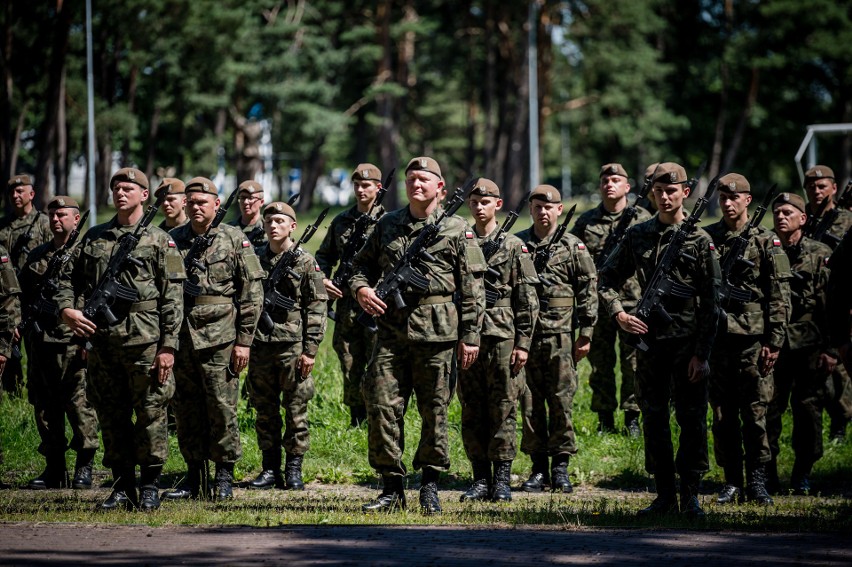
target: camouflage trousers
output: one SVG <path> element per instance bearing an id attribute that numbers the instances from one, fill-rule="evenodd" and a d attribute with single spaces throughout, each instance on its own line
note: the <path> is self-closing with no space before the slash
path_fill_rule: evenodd
<path id="1" fill-rule="evenodd" d="M 369 464 L 383 476 L 405 476 L 406 468 L 402 461 L 404 450 L 404 417 L 411 395 L 415 395 L 418 410 L 422 420 L 420 438 L 413 462 L 413 469 L 430 468 L 441 471 L 448 471 L 449 463 L 447 410 L 450 399 L 449 374 L 456 347 L 456 341 L 435 343 L 410 341 L 404 338 L 379 336 L 375 355 L 361 385 L 368 414 Z"/>
<path id="2" fill-rule="evenodd" d="M 849 374 L 843 364 L 839 361 L 832 375 L 832 386 L 833 394 L 826 407 L 826 409 L 833 421 L 837 421 L 841 422 L 852 419 L 852 381 Z"/>
<path id="3" fill-rule="evenodd" d="M 7 394 L 16 397 L 20 397 L 24 385 L 22 364 L 20 359 L 12 357 L 7 359 L 3 372 L 0 376 L 0 396 Z M 32 353 L 37 356 L 36 352 Z"/>
<path id="4" fill-rule="evenodd" d="M 553 456 L 563 454 L 574 455 L 577 451 L 576 440 L 572 417 L 573 409 L 573 399 L 577 389 L 577 376 L 573 358 L 573 339 L 569 333 L 540 336 L 534 337 L 526 366 L 526 388 L 521 398 L 523 430 L 521 448 L 524 453 L 531 455 L 548 455 Z"/>
<path id="5" fill-rule="evenodd" d="M 80 347 L 76 345 L 48 342 L 36 337 L 27 340 L 29 351 L 36 355 L 29 358 L 27 368 L 28 398 L 34 409 L 36 423 L 41 442 L 37 450 L 44 456 L 64 454 L 69 447 L 76 452 L 95 449 L 99 447 L 97 414 L 86 397 L 86 363 L 79 354 Z M 69 446 L 65 432 L 65 418 L 67 414 L 73 436 Z"/>
<path id="6" fill-rule="evenodd" d="M 682 477 L 689 475 L 704 475 L 709 469 L 707 426 L 708 388 L 707 379 L 691 384 L 688 374 L 689 362 L 694 353 L 694 342 L 689 338 L 656 339 L 648 352 L 637 352 L 636 395 L 643 418 L 643 430 L 645 446 L 645 469 L 650 474 L 666 474 L 676 472 Z M 670 405 L 674 405 L 676 422 L 680 428 L 680 433 L 677 454 L 675 458 L 670 421 Z"/>
<path id="7" fill-rule="evenodd" d="M 186 462 L 210 460 L 217 463 L 234 463 L 242 456 L 237 416 L 237 407 L 239 392 L 239 379 L 228 372 L 234 342 L 208 348 L 196 350 L 184 349 L 177 354 L 175 368 L 176 391 L 173 405 L 177 428 L 177 436 L 181 452 Z M 190 339 L 182 335 L 180 344 L 190 346 Z"/>
<path id="8" fill-rule="evenodd" d="M 782 429 L 782 418 L 789 404 L 792 410 L 793 423 L 792 434 L 792 446 L 797 460 L 811 464 L 815 463 L 823 455 L 822 412 L 831 396 L 831 375 L 816 368 L 820 351 L 813 346 L 794 350 L 783 348 L 776 363 L 774 372 L 775 394 L 770 405 L 767 418 L 767 435 L 772 457 L 777 459 L 779 451 L 779 441 Z"/>
<path id="9" fill-rule="evenodd" d="M 474 364 L 467 370 L 461 370 L 458 382 L 458 393 L 461 404 L 462 439 L 466 454 L 471 462 L 498 461 L 514 460 L 516 453 L 516 412 L 517 402 L 525 387 L 524 372 L 514 377 L 509 363 L 514 346 L 514 340 L 487 336 L 482 336 L 479 354 Z"/>
<path id="10" fill-rule="evenodd" d="M 259 450 L 268 451 L 283 446 L 287 455 L 303 455 L 311 448 L 307 414 L 308 403 L 313 397 L 315 392 L 313 378 L 309 376 L 302 377 L 296 367 L 302 352 L 302 344 L 298 342 L 275 342 L 267 343 L 255 341 L 251 350 L 247 383 L 249 398 L 257 413 L 255 427 Z M 285 417 L 282 421 L 281 406 L 285 407 Z M 282 426 L 285 430 L 282 439 Z"/>
<path id="11" fill-rule="evenodd" d="M 164 464 L 168 455 L 168 441 L 166 408 L 175 391 L 175 381 L 171 375 L 163 385 L 149 371 L 158 349 L 158 344 L 128 346 L 118 339 L 104 339 L 96 342 L 92 351 L 88 353 L 87 398 L 96 410 L 102 433 L 104 448 L 103 465 L 110 468 L 132 467 L 138 464 L 143 466 Z"/>
<path id="12" fill-rule="evenodd" d="M 356 321 L 356 315 L 361 311 L 356 302 L 350 298 L 345 297 L 337 301 L 336 321 L 333 336 L 333 347 L 339 359 L 343 376 L 343 403 L 351 408 L 365 405 L 361 389 L 361 383 L 372 355 L 376 340 L 376 334 L 369 331 L 362 325 Z"/>
<path id="13" fill-rule="evenodd" d="M 713 418 L 714 453 L 717 464 L 722 467 L 742 470 L 744 461 L 751 469 L 771 459 L 766 429 L 767 408 L 774 394 L 774 382 L 772 374 L 761 376 L 758 367 L 761 348 L 759 337 L 721 333 L 717 336 L 710 362 L 711 374 L 709 386 L 709 395 Z"/>
<path id="14" fill-rule="evenodd" d="M 635 399 L 635 387 L 636 351 L 625 344 L 618 330 L 618 326 L 611 317 L 600 317 L 595 325 L 593 341 L 587 358 L 592 368 L 588 381 L 592 391 L 591 410 L 597 412 L 614 412 L 619 406 L 616 396 L 618 388 L 614 369 L 617 365 L 616 348 L 620 359 L 621 378 L 620 397 L 620 408 L 625 411 L 640 411 Z"/>

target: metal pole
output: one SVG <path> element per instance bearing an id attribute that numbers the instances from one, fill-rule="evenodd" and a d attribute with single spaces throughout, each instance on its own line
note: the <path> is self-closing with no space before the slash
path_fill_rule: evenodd
<path id="1" fill-rule="evenodd" d="M 537 80 L 537 28 L 539 7 L 538 0 L 532 0 L 529 6 L 528 58 L 529 126 L 529 152 L 530 166 L 529 181 L 531 189 L 540 184 L 539 169 L 539 143 L 538 120 L 539 116 Z"/>
<path id="2" fill-rule="evenodd" d="M 92 220 L 90 226 L 98 224 L 96 220 L 95 185 L 95 135 L 94 112 L 93 71 L 91 0 L 86 0 L 86 19 L 87 85 L 88 139 L 88 157 L 87 161 L 88 177 L 88 193 L 89 213 Z"/>

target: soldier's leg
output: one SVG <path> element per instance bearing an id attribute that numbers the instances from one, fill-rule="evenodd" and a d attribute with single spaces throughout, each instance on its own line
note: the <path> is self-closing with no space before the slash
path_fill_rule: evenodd
<path id="1" fill-rule="evenodd" d="M 608 432 L 614 432 L 614 419 L 613 414 L 618 405 L 616 397 L 617 390 L 615 373 L 616 359 L 616 324 L 608 317 L 600 317 L 597 322 L 594 332 L 595 339 L 592 343 L 590 351 L 587 357 L 592 369 L 589 378 L 589 382 L 592 392 L 591 409 L 599 415 L 599 431 Z"/>
<path id="2" fill-rule="evenodd" d="M 770 454 L 770 460 L 766 463 L 767 483 L 767 490 L 772 494 L 780 493 L 780 483 L 778 477 L 777 460 L 780 449 L 779 442 L 782 430 L 783 416 L 788 407 L 795 374 L 792 361 L 791 351 L 782 348 L 773 370 L 773 393 L 767 408 L 766 420 L 767 442 Z"/>
<path id="3" fill-rule="evenodd" d="M 449 380 L 450 369 L 455 352 L 455 341 L 446 343 L 425 343 L 412 348 L 409 353 L 412 365 L 412 380 L 418 409 L 422 419 L 421 433 L 413 464 L 414 469 L 428 468 L 438 471 L 446 471 L 449 467 L 449 450 L 447 412 L 450 399 Z"/>
<path id="4" fill-rule="evenodd" d="M 755 342 L 749 348 L 743 349 L 742 366 L 739 392 L 740 412 L 742 423 L 743 448 L 747 475 L 747 499 L 762 504 L 771 504 L 772 500 L 766 489 L 766 466 L 771 460 L 766 424 L 767 409 L 774 392 L 774 381 L 771 373 L 762 377 L 758 368 L 761 346 L 759 342 Z"/>
<path id="5" fill-rule="evenodd" d="M 740 410 L 741 406 L 739 381 L 743 378 L 738 367 L 740 359 L 737 355 L 736 346 L 727 334 L 717 337 L 717 344 L 710 362 L 711 375 L 709 379 L 709 396 L 712 413 L 712 430 L 714 442 L 714 454 L 717 464 L 724 469 L 725 484 L 716 501 L 721 504 L 737 502 L 744 487 L 742 442 L 740 422 Z"/>
<path id="6" fill-rule="evenodd" d="M 132 377 L 127 371 L 124 359 L 131 361 L 142 357 L 147 347 L 133 347 L 106 344 L 97 346 L 88 353 L 87 397 L 95 409 L 100 424 L 104 447 L 103 465 L 114 470 L 123 467 L 133 467 L 136 463 L 136 453 L 134 443 Z"/>
<path id="7" fill-rule="evenodd" d="M 576 455 L 576 439 L 573 424 L 573 398 L 577 388 L 577 377 L 573 359 L 573 342 L 570 334 L 566 333 L 552 336 L 552 355 L 545 379 L 547 401 L 549 413 L 549 432 L 547 444 L 548 454 L 553 455 L 565 454 L 570 455 Z"/>
<path id="8" fill-rule="evenodd" d="M 63 376 L 63 390 L 66 403 L 65 412 L 68 417 L 72 432 L 71 448 L 77 453 L 74 471 L 73 488 L 82 489 L 90 488 L 92 483 L 92 469 L 95 453 L 99 446 L 97 414 L 86 396 L 87 373 L 86 363 L 83 359 L 79 347 L 75 345 L 68 345 L 65 350 Z"/>
<path id="9" fill-rule="evenodd" d="M 66 485 L 65 453 L 67 448 L 65 432 L 65 417 L 61 376 L 64 349 L 60 346 L 37 339 L 28 342 L 31 351 L 38 356 L 32 356 L 28 361 L 28 398 L 34 409 L 35 419 L 41 441 L 37 451 L 46 457 L 46 467 L 41 474 L 30 481 L 28 487 L 34 489 L 60 488 Z"/>
<path id="10" fill-rule="evenodd" d="M 143 466 L 162 466 L 168 457 L 168 440 L 166 407 L 173 396 L 175 388 L 174 377 L 170 375 L 164 384 L 160 384 L 156 377 L 150 372 L 157 350 L 157 344 L 152 344 L 139 353 L 139 357 L 132 361 L 128 360 L 125 366 L 125 371 L 132 376 L 132 386 L 133 404 L 136 416 L 134 437 L 137 463 Z"/>
<path id="11" fill-rule="evenodd" d="M 847 425 L 852 417 L 852 381 L 846 369 L 840 361 L 832 374 L 833 390 L 833 394 L 831 398 L 827 400 L 826 409 L 831 419 L 829 438 L 836 440 L 841 440 L 845 437 Z"/>
<path id="12" fill-rule="evenodd" d="M 645 450 L 645 468 L 648 473 L 654 475 L 659 473 L 674 474 L 674 454 L 670 426 L 670 409 L 672 376 L 674 371 L 672 341 L 659 341 L 647 352 L 638 352 L 636 380 L 636 393 L 643 419 L 643 431 Z"/>
<path id="13" fill-rule="evenodd" d="M 809 491 L 809 477 L 813 464 L 823 456 L 822 422 L 822 413 L 825 406 L 828 384 L 832 376 L 817 368 L 819 350 L 800 349 L 805 352 L 796 352 L 798 360 L 802 365 L 794 383 L 790 402 L 793 419 L 792 446 L 795 454 L 795 461 L 791 476 L 791 487 L 794 493 L 803 494 Z M 803 367 L 806 361 L 807 368 Z"/>
<path id="14" fill-rule="evenodd" d="M 281 380 L 281 372 L 278 365 L 277 355 L 282 343 L 265 343 L 257 341 L 253 344 L 250 354 L 250 362 L 246 381 L 250 401 L 256 411 L 255 428 L 258 446 L 264 454 L 277 449 L 280 457 L 281 438 L 283 429 L 283 422 L 280 410 L 282 385 Z"/>
<path id="15" fill-rule="evenodd" d="M 461 429 L 463 445 L 468 459 L 473 463 L 482 463 L 488 460 L 489 429 L 488 424 L 488 402 L 487 377 L 490 370 L 492 357 L 490 350 L 491 338 L 483 337 L 480 347 L 480 352 L 474 364 L 468 370 L 460 370 L 457 391 L 461 407 Z"/>
<path id="16" fill-rule="evenodd" d="M 194 467 L 208 459 L 208 438 L 210 426 L 207 411 L 205 387 L 203 383 L 204 371 L 197 357 L 197 351 L 187 349 L 176 353 L 174 370 L 175 386 L 175 393 L 172 403 L 175 415 L 178 442 L 181 453 L 188 466 Z M 191 345 L 189 337 L 181 335 L 181 344 Z"/>
<path id="17" fill-rule="evenodd" d="M 516 457 L 517 434 L 517 421 L 516 416 L 518 399 L 524 388 L 525 379 L 523 370 L 519 375 L 513 375 L 510 362 L 514 344 L 514 339 L 497 339 L 492 348 L 492 368 L 487 375 L 488 385 L 488 404 L 489 440 L 487 448 L 487 457 L 492 461 L 511 461 Z"/>
<path id="18" fill-rule="evenodd" d="M 547 447 L 548 433 L 546 400 L 547 394 L 547 387 L 546 383 L 553 354 L 551 350 L 551 342 L 544 337 L 535 337 L 526 367 L 526 390 L 522 399 L 522 435 L 521 450 L 532 457 L 538 455 L 547 455 Z"/>
<path id="19" fill-rule="evenodd" d="M 285 429 L 283 437 L 283 445 L 287 455 L 304 456 L 310 448 L 310 438 L 308 416 L 308 404 L 315 394 L 314 380 L 311 375 L 303 376 L 298 369 L 298 362 L 302 352 L 301 343 L 288 343 L 286 349 L 282 350 L 278 358 L 278 375 L 281 381 L 283 394 L 282 402 L 285 409 Z"/>
<path id="20" fill-rule="evenodd" d="M 676 459 L 677 470 L 681 477 L 702 477 L 709 469 L 707 426 L 708 396 L 708 387 L 706 379 L 693 383 L 688 380 L 688 365 L 692 356 L 691 345 L 681 343 L 673 357 L 675 362 L 672 367 L 674 388 L 675 416 L 680 429 L 679 441 Z"/>
<path id="21" fill-rule="evenodd" d="M 625 413 L 624 420 L 627 433 L 634 437 L 638 437 L 642 434 L 639 425 L 640 409 L 635 394 L 635 378 L 637 362 L 637 351 L 625 343 L 623 332 L 618 332 L 618 344 L 621 375 L 621 381 L 619 393 L 621 402 L 620 407 Z"/>
<path id="22" fill-rule="evenodd" d="M 210 460 L 218 464 L 225 463 L 231 465 L 241 458 L 241 448 L 237 415 L 237 408 L 239 393 L 238 377 L 230 374 L 229 369 L 234 343 L 196 351 L 204 373 L 203 381 L 206 407 L 209 419 L 207 436 Z"/>

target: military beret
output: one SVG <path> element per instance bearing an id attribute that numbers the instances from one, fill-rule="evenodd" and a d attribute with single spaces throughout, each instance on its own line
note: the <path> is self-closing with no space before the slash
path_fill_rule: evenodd
<path id="1" fill-rule="evenodd" d="M 805 171 L 804 186 L 810 181 L 825 178 L 836 179 L 832 169 L 823 165 L 817 165 Z"/>
<path id="2" fill-rule="evenodd" d="M 283 202 L 272 202 L 264 208 L 263 213 L 264 216 L 268 215 L 277 214 L 283 214 L 291 217 L 294 221 L 297 220 L 296 214 L 293 208 L 289 205 Z"/>
<path id="3" fill-rule="evenodd" d="M 679 164 L 672 162 L 664 162 L 659 164 L 654 173 L 653 183 L 677 184 L 686 183 L 688 179 L 685 169 Z"/>
<path id="4" fill-rule="evenodd" d="M 733 193 L 750 193 L 750 185 L 747 179 L 743 175 L 736 173 L 730 173 L 721 177 L 719 180 L 718 190 Z"/>
<path id="5" fill-rule="evenodd" d="M 203 177 L 194 177 L 185 185 L 185 192 L 186 194 L 198 192 L 213 195 L 218 197 L 218 190 L 215 184 L 210 179 Z"/>
<path id="6" fill-rule="evenodd" d="M 501 193 L 500 188 L 493 181 L 486 178 L 478 178 L 475 183 L 469 195 L 489 196 L 500 197 Z"/>
<path id="7" fill-rule="evenodd" d="M 529 199 L 531 201 L 536 199 L 551 203 L 561 203 L 561 195 L 558 189 L 551 185 L 543 184 L 536 187 L 531 191 Z"/>
<path id="8" fill-rule="evenodd" d="M 47 210 L 52 210 L 64 208 L 71 208 L 79 210 L 79 206 L 76 200 L 70 197 L 66 196 L 57 196 L 49 202 L 47 206 Z"/>
<path id="9" fill-rule="evenodd" d="M 778 206 L 788 204 L 806 213 L 806 207 L 804 199 L 799 195 L 792 193 L 782 192 L 774 199 L 772 204 L 773 210 Z"/>
<path id="10" fill-rule="evenodd" d="M 646 169 L 644 175 L 644 179 L 649 179 L 653 176 L 655 171 L 656 171 L 660 164 L 659 162 L 649 165 Z"/>
<path id="11" fill-rule="evenodd" d="M 135 184 L 143 189 L 148 190 L 149 188 L 149 182 L 145 174 L 141 170 L 134 168 L 121 168 L 112 177 L 110 183 L 111 190 L 118 182 L 126 182 Z"/>
<path id="12" fill-rule="evenodd" d="M 245 191 L 251 194 L 258 193 L 262 193 L 264 190 L 261 184 L 253 180 L 248 180 L 241 183 L 238 187 L 240 193 Z"/>
<path id="13" fill-rule="evenodd" d="M 413 170 L 426 171 L 434 174 L 443 179 L 440 167 L 437 161 L 430 157 L 418 157 L 411 159 L 406 168 L 405 172 L 407 173 Z"/>
<path id="14" fill-rule="evenodd" d="M 159 193 L 163 188 L 168 188 L 168 194 L 171 195 L 185 194 L 185 186 L 184 182 L 179 179 L 175 178 L 170 178 L 166 177 L 168 178 L 163 178 L 160 184 L 155 193 Z"/>
<path id="15" fill-rule="evenodd" d="M 351 176 L 352 181 L 374 181 L 380 183 L 382 173 L 378 167 L 369 163 L 361 163 L 356 167 Z"/>
<path id="16" fill-rule="evenodd" d="M 602 177 L 605 175 L 618 175 L 622 176 L 626 178 L 629 177 L 626 171 L 621 164 L 617 163 L 611 163 L 602 166 L 598 177 Z"/>
<path id="17" fill-rule="evenodd" d="M 8 190 L 11 190 L 19 186 L 33 185 L 32 177 L 28 174 L 17 174 L 8 180 Z"/>

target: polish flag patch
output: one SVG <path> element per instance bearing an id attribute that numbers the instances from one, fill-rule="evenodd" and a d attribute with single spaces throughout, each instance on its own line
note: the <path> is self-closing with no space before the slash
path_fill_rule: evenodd
<path id="1" fill-rule="evenodd" d="M 577 244 L 577 248 L 580 250 L 585 250 L 586 248 L 585 244 L 581 242 Z"/>
<path id="2" fill-rule="evenodd" d="M 527 246 L 522 244 L 521 248 L 524 253 L 528 253 L 529 252 Z"/>
<path id="3" fill-rule="evenodd" d="M 0 256 L 0 263 L 2 263 L 4 264 L 9 262 L 9 257 L 4 255 L 5 256 Z"/>
<path id="4" fill-rule="evenodd" d="M 168 247 L 170 248 L 174 248 L 176 247 L 176 243 L 174 241 L 170 240 L 168 242 Z"/>
<path id="5" fill-rule="evenodd" d="M 245 248 L 250 247 L 251 245 L 251 244 L 248 240 L 244 240 L 243 242 L 242 240 L 242 247 Z"/>
<path id="6" fill-rule="evenodd" d="M 465 234 L 466 239 L 473 239 L 474 237 L 474 233 L 471 231 L 466 231 Z"/>
<path id="7" fill-rule="evenodd" d="M 773 246 L 778 247 L 782 246 L 781 245 L 781 241 L 779 239 L 775 238 L 773 240 Z"/>
<path id="8" fill-rule="evenodd" d="M 317 265 L 319 264 L 315 264 L 315 270 L 316 272 L 320 272 L 321 271 L 319 266 Z"/>
<path id="9" fill-rule="evenodd" d="M 709 248 L 711 251 L 715 251 L 716 249 L 714 244 L 712 243 L 709 244 Z"/>

